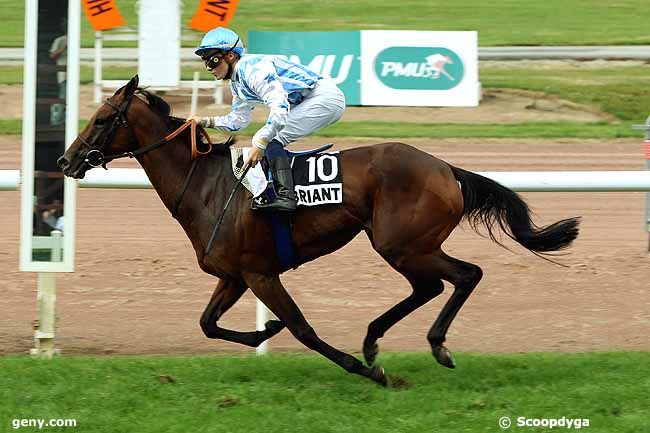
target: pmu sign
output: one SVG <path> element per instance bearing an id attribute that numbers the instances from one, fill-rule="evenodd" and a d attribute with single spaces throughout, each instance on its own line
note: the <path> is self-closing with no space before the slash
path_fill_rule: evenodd
<path id="1" fill-rule="evenodd" d="M 270 54 L 279 55 L 291 61 L 303 64 L 319 74 L 333 79 L 346 96 L 347 105 L 361 105 L 359 84 L 360 76 L 360 32 L 356 31 L 350 32 L 265 32 L 253 31 L 248 33 L 248 46 L 250 53 Z"/>
<path id="2" fill-rule="evenodd" d="M 363 31 L 361 35 L 361 99 L 364 105 L 449 106 L 477 106 L 480 98 L 480 84 L 478 80 L 478 61 L 477 32 L 380 31 Z"/>
<path id="3" fill-rule="evenodd" d="M 321 75 L 331 77 L 345 94 L 348 105 L 457 106 L 477 106 L 479 101 L 477 32 L 377 31 L 361 31 L 357 32 L 250 32 L 248 38 L 250 51 L 254 53 L 280 55 L 292 61 L 303 64 Z"/>

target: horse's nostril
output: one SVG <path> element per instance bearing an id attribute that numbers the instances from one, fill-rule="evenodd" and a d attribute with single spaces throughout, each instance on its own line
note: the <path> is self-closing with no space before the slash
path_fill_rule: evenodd
<path id="1" fill-rule="evenodd" d="M 59 168 L 64 169 L 68 167 L 69 166 L 69 162 L 65 159 L 65 156 L 61 156 L 57 161 L 57 164 Z"/>

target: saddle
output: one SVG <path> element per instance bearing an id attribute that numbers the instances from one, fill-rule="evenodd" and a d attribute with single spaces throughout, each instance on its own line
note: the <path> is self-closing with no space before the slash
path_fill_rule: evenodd
<path id="1" fill-rule="evenodd" d="M 292 163 L 292 170 L 299 206 L 312 206 L 320 204 L 342 202 L 342 189 L 341 176 L 338 161 L 338 152 L 329 154 L 322 153 L 333 147 L 331 143 L 310 150 L 294 152 L 285 150 Z M 302 262 L 296 253 L 291 237 L 292 215 L 284 215 L 268 213 L 262 215 L 269 220 L 273 234 L 275 249 L 283 271 L 293 268 L 297 268 Z M 261 184 L 258 180 L 251 178 L 246 181 L 253 188 L 248 190 L 254 195 L 253 200 L 263 203 L 274 200 L 275 196 L 272 173 L 267 160 L 263 158 L 260 164 L 263 177 L 261 191 L 258 195 L 253 192 L 255 184 Z M 243 165 L 243 154 L 237 157 L 236 168 L 241 169 Z M 327 158 L 327 164 L 318 162 L 319 158 Z M 310 171 L 313 176 L 310 183 Z M 259 172 L 252 176 L 259 176 Z M 312 164 L 311 171 L 308 165 Z M 251 176 L 250 170 L 247 178 Z M 311 162 L 306 161 L 311 158 Z"/>

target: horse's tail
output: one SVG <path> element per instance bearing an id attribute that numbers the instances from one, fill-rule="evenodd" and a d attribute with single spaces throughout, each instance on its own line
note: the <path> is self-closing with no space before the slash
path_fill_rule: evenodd
<path id="1" fill-rule="evenodd" d="M 538 227 L 531 221 L 531 213 L 528 206 L 518 194 L 504 186 L 490 179 L 450 165 L 456 179 L 460 182 L 464 201 L 463 217 L 468 221 L 474 230 L 478 232 L 478 226 L 483 225 L 487 228 L 490 238 L 501 245 L 495 237 L 493 230 L 496 224 L 508 236 L 526 248 L 536 253 L 543 253 L 561 250 L 569 246 L 578 235 L 580 218 L 571 218 L 562 220 L 544 227 Z"/>

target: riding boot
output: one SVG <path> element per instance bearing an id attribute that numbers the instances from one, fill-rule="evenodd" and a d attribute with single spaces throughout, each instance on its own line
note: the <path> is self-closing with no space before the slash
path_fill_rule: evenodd
<path id="1" fill-rule="evenodd" d="M 273 177 L 273 181 L 276 197 L 274 201 L 264 204 L 255 204 L 254 210 L 259 210 L 277 212 L 295 212 L 297 205 L 297 199 L 295 194 L 293 178 L 290 163 L 286 153 L 282 152 L 281 154 L 275 155 L 269 159 L 269 163 Z"/>

